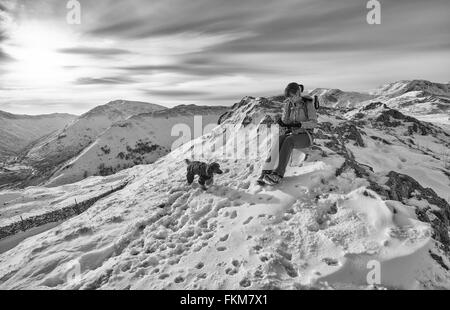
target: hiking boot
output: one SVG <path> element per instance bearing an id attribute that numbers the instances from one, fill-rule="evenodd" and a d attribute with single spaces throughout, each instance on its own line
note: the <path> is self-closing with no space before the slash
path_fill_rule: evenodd
<path id="1" fill-rule="evenodd" d="M 279 183 L 281 181 L 282 177 L 276 173 L 272 173 L 264 176 L 263 180 L 266 184 L 270 185 L 274 185 Z"/>
<path id="2" fill-rule="evenodd" d="M 257 180 L 257 183 L 261 185 L 265 184 L 264 177 L 267 175 L 272 173 L 272 171 L 270 170 L 263 170 L 260 176 Z"/>

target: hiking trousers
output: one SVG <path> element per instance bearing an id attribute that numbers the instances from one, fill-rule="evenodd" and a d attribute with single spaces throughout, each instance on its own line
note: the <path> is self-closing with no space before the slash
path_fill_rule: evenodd
<path id="1" fill-rule="evenodd" d="M 272 147 L 270 155 L 266 162 L 263 170 L 272 170 L 279 175 L 283 177 L 285 173 L 286 168 L 288 164 L 293 150 L 296 149 L 303 149 L 312 146 L 312 139 L 308 133 L 300 133 L 298 134 L 287 134 L 279 136 L 279 146 L 278 150 L 274 147 Z"/>

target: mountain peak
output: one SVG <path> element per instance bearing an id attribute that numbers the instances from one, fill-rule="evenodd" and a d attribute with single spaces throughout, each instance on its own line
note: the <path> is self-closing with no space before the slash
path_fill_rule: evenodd
<path id="1" fill-rule="evenodd" d="M 89 118 L 95 116 L 101 115 L 105 115 L 109 116 L 112 115 L 116 116 L 120 115 L 124 118 L 141 113 L 145 113 L 157 111 L 161 110 L 166 109 L 166 107 L 159 105 L 151 103 L 136 101 L 119 100 L 115 100 L 111 101 L 104 105 L 97 106 L 82 115 L 81 114 L 81 118 Z"/>
<path id="2" fill-rule="evenodd" d="M 450 97 L 450 85 L 448 84 L 438 83 L 420 79 L 415 79 L 413 80 L 402 80 L 385 84 L 381 86 L 372 93 L 375 95 L 390 97 L 394 97 L 399 96 L 406 93 L 415 91 L 422 92 L 425 94 L 443 96 Z"/>

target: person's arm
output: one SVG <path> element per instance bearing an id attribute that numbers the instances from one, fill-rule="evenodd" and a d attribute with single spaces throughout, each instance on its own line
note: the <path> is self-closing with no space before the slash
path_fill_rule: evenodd
<path id="1" fill-rule="evenodd" d="M 288 126 L 285 124 L 289 123 L 290 119 L 290 117 L 291 105 L 292 105 L 291 101 L 287 99 L 287 100 L 284 101 L 284 104 L 282 109 L 282 113 L 279 124 L 283 126 Z"/>
<path id="2" fill-rule="evenodd" d="M 318 119 L 316 111 L 314 104 L 314 100 L 308 100 L 307 103 L 308 121 L 302 122 L 302 128 L 308 129 L 312 129 L 317 127 L 318 125 Z"/>

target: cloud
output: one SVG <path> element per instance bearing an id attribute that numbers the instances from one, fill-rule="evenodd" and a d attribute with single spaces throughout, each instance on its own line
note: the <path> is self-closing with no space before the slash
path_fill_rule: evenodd
<path id="1" fill-rule="evenodd" d="M 10 62 L 14 61 L 14 58 L 12 57 L 8 54 L 0 49 L 0 63 L 3 62 Z"/>
<path id="2" fill-rule="evenodd" d="M 210 95 L 210 93 L 205 91 L 188 90 L 166 89 L 159 89 L 161 90 L 153 89 L 148 90 L 146 89 L 141 90 L 147 95 L 151 95 L 171 98 L 172 97 L 194 97 L 196 98 L 203 97 L 206 95 Z"/>
<path id="3" fill-rule="evenodd" d="M 85 55 L 104 56 L 118 55 L 131 54 L 132 52 L 128 50 L 117 48 L 108 48 L 86 47 L 72 47 L 74 48 L 69 48 L 59 49 L 58 51 L 62 53 L 73 54 Z"/>
<path id="4" fill-rule="evenodd" d="M 123 77 L 106 77 L 98 78 L 85 77 L 77 79 L 75 83 L 79 85 L 98 85 L 117 84 L 131 84 L 137 82 L 134 80 L 129 78 Z"/>
<path id="5" fill-rule="evenodd" d="M 238 63 L 231 61 L 222 60 L 219 55 L 214 55 L 206 53 L 191 53 L 179 57 L 171 63 L 162 65 L 146 65 L 148 64 L 139 65 L 119 66 L 114 68 L 117 69 L 123 70 L 129 74 L 137 74 L 150 75 L 160 73 L 170 73 L 200 77 L 229 76 L 243 74 L 262 74 L 277 73 L 273 69 L 256 65 L 252 63 Z"/>
<path id="6" fill-rule="evenodd" d="M 204 77 L 222 76 L 242 74 L 247 74 L 268 72 L 268 70 L 261 68 L 253 68 L 249 66 L 241 65 L 235 65 L 231 64 L 227 66 L 219 65 L 221 64 L 193 65 L 189 66 L 181 64 L 170 64 L 168 65 L 137 65 L 118 67 L 116 68 L 123 70 L 129 74 L 135 74 L 150 75 L 160 73 L 169 73 L 193 76 Z"/>
<path id="7" fill-rule="evenodd" d="M 66 46 L 73 47 L 59 50 L 65 72 L 73 82 L 69 85 L 57 80 L 49 88 L 53 94 L 70 97 L 82 97 L 88 102 L 108 101 L 117 94 L 123 97 L 156 96 L 163 104 L 182 103 L 187 100 L 210 104 L 234 102 L 244 95 L 263 96 L 276 93 L 288 82 L 295 80 L 304 82 L 307 88 L 330 87 L 352 90 L 364 90 L 390 81 L 415 77 L 444 82 L 448 80 L 450 33 L 441 29 L 449 29 L 448 9 L 450 4 L 448 0 L 409 0 L 381 1 L 382 25 L 367 25 L 367 1 L 342 0 L 338 1 L 320 0 L 204 0 L 188 1 L 182 0 L 82 1 L 82 25 L 64 26 L 65 3 L 58 0 L 15 0 L 25 12 L 22 22 L 33 20 L 66 27 L 74 35 Z M 0 62 L 11 61 L 10 48 L 0 52 Z M 83 93 L 79 92 L 79 85 L 98 85 L 98 87 L 86 87 Z M 37 97 L 50 94 L 46 89 L 35 93 Z M 0 43 L 6 40 L 5 34 L 0 31 Z M 10 82 L 7 86 L 17 87 L 24 86 Z M 26 91 L 27 97 L 33 97 L 33 91 Z M 120 85 L 121 87 L 105 87 L 105 85 Z M 111 95 L 112 88 L 117 92 Z"/>

